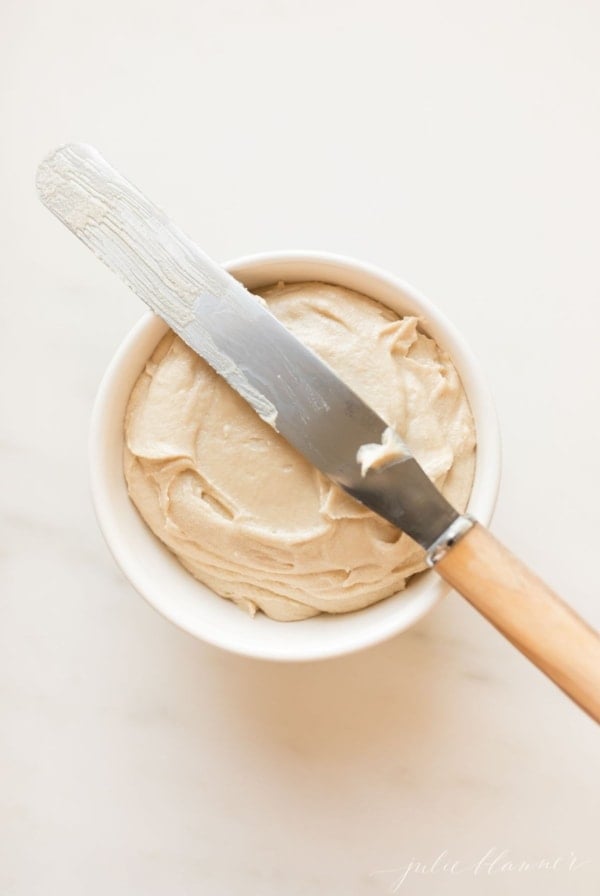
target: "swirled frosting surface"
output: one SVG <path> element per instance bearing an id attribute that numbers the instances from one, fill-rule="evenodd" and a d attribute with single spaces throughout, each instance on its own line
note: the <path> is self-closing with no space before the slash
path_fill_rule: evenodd
<path id="1" fill-rule="evenodd" d="M 161 340 L 132 391 L 126 412 L 124 466 L 130 497 L 148 526 L 198 580 L 253 614 L 258 609 L 278 620 L 299 620 L 322 612 L 339 613 L 360 609 L 403 589 L 408 578 L 425 567 L 423 551 L 411 539 L 349 497 L 311 466 L 266 423 L 180 339 L 170 332 Z M 445 496 L 461 511 L 466 507 L 473 479 L 475 456 L 475 427 L 465 394 L 450 357 L 420 330 L 416 317 L 399 318 L 395 312 L 352 290 L 316 282 L 277 285 L 260 291 L 273 312 L 294 334 L 317 353 L 398 433 Z"/>

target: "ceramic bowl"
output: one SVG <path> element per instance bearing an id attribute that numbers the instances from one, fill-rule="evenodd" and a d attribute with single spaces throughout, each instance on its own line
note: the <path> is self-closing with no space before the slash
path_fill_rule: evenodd
<path id="1" fill-rule="evenodd" d="M 143 522 L 129 498 L 122 468 L 124 414 L 132 387 L 168 326 L 151 313 L 145 315 L 127 336 L 108 367 L 97 394 L 91 426 L 90 451 L 92 493 L 99 524 L 114 558 L 136 590 L 163 616 L 196 637 L 233 652 L 262 659 L 289 661 L 313 660 L 349 653 L 380 642 L 410 627 L 426 613 L 451 589 L 431 570 L 414 577 L 404 591 L 360 611 L 337 615 L 323 615 L 292 623 L 277 622 L 259 613 L 253 618 L 194 579 Z M 280 281 L 319 280 L 358 290 L 402 314 L 419 315 L 426 331 L 449 353 L 459 373 L 475 419 L 477 438 L 476 472 L 468 509 L 482 524 L 490 523 L 500 479 L 500 454 L 498 426 L 491 395 L 479 367 L 468 346 L 437 307 L 397 277 L 357 260 L 323 253 L 292 251 L 252 255 L 229 262 L 225 267 L 251 290 Z"/>

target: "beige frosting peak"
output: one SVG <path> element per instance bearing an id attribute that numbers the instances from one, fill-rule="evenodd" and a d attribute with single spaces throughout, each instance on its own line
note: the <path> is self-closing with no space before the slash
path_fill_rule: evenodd
<path id="1" fill-rule="evenodd" d="M 359 449 L 356 456 L 357 463 L 360 465 L 362 477 L 365 477 L 369 470 L 377 470 L 394 462 L 408 458 L 411 454 L 406 444 L 392 428 L 388 427 L 384 430 L 380 443 L 364 443 Z"/>
<path id="2" fill-rule="evenodd" d="M 171 332 L 161 340 L 132 391 L 126 414 L 124 468 L 131 498 L 146 523 L 195 577 L 253 614 L 258 608 L 277 620 L 299 620 L 322 612 L 339 613 L 360 609 L 403 589 L 409 576 L 425 568 L 423 551 L 408 537 L 352 499 L 312 467 L 267 424 L 201 359 Z M 473 418 L 451 358 L 420 330 L 416 317 L 399 318 L 393 311 L 354 291 L 321 283 L 277 284 L 260 292 L 275 315 L 301 340 L 325 360 L 395 431 L 452 504 L 462 511 L 466 507 L 474 473 L 475 441 Z M 380 445 L 364 446 L 366 469 L 399 454 L 394 438 L 384 439 Z"/>

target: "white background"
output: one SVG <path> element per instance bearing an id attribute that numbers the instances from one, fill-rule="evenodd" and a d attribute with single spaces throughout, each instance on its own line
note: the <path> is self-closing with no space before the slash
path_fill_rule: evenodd
<path id="1" fill-rule="evenodd" d="M 88 420 L 97 384 L 117 344 L 141 313 L 139 302 L 37 203 L 33 186 L 36 164 L 56 144 L 75 139 L 89 141 L 168 211 L 210 254 L 220 259 L 271 248 L 313 248 L 355 255 L 398 273 L 435 301 L 475 347 L 496 395 L 504 442 L 504 479 L 493 529 L 593 623 L 600 626 L 598 593 L 599 473 L 600 6 L 592 0 L 508 0 L 504 2 L 301 0 L 108 0 L 94 5 L 74 0 L 0 0 L 0 138 L 1 438 L 2 505 L 0 666 L 2 673 L 0 892 L 12 896 L 156 896 L 317 894 L 359 896 L 388 893 L 408 862 L 431 863 L 444 850 L 461 874 L 436 869 L 409 877 L 398 891 L 414 894 L 593 894 L 599 892 L 599 745 L 597 728 L 455 595 L 404 636 L 360 655 L 311 665 L 274 665 L 237 658 L 196 642 L 157 616 L 123 581 L 97 531 L 88 495 L 86 453 Z M 563 859 L 553 872 L 473 867 L 491 849 L 516 862 Z M 566 871 L 572 852 L 587 865 Z"/>

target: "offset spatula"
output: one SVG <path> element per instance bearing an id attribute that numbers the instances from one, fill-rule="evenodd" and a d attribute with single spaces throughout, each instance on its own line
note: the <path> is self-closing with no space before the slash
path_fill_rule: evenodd
<path id="1" fill-rule="evenodd" d="M 285 329 L 262 302 L 195 246 L 162 212 L 88 145 L 67 145 L 52 154 L 39 166 L 37 184 L 42 202 L 194 350 L 198 353 L 271 425 L 309 461 L 359 501 L 407 533 L 426 550 L 429 563 L 520 650 L 596 720 L 600 721 L 600 637 L 482 526 L 451 507 L 386 423 L 336 376 L 330 368 Z M 361 447 L 391 439 L 398 446 L 392 461 L 362 471 L 358 458 Z"/>

